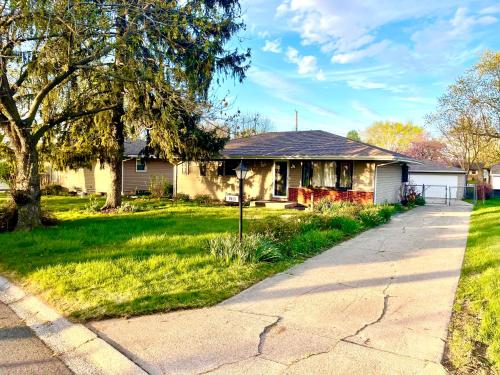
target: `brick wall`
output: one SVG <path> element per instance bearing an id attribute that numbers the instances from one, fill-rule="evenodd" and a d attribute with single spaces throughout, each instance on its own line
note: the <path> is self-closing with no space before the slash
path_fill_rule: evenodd
<path id="1" fill-rule="evenodd" d="M 350 190 L 346 191 L 341 191 L 325 188 L 289 188 L 289 200 L 304 204 L 311 203 L 311 197 L 314 193 L 314 202 L 318 202 L 321 198 L 328 198 L 334 201 L 340 200 L 359 203 L 373 203 L 374 196 L 373 192 L 357 191 Z"/>

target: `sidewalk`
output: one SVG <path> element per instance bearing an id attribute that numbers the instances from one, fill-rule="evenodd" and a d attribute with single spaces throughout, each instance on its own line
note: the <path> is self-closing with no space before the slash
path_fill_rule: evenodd
<path id="1" fill-rule="evenodd" d="M 42 343 L 35 335 L 17 316 L 8 306 L 0 302 L 0 374 L 18 375 L 41 374 L 54 374 L 61 375 L 72 374 L 72 372 L 64 365 L 60 359 L 53 355 L 53 352 Z"/>

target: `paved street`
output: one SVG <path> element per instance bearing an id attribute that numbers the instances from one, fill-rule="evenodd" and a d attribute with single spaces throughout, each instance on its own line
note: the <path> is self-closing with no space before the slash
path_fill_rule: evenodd
<path id="1" fill-rule="evenodd" d="M 22 322 L 9 307 L 0 302 L 0 374 L 18 375 L 39 374 L 55 374 L 60 375 L 71 374 L 70 370 L 39 340 L 29 328 L 25 326 Z"/>
<path id="2" fill-rule="evenodd" d="M 117 319 L 95 322 L 90 325 L 102 337 L 115 345 L 151 374 L 192 374 L 209 372 L 215 374 L 434 374 L 445 373 L 440 363 L 466 242 L 471 206 L 463 204 L 452 206 L 425 206 L 396 217 L 387 225 L 368 231 L 285 272 L 268 279 L 215 307 L 211 308 L 146 316 L 130 319 Z"/>

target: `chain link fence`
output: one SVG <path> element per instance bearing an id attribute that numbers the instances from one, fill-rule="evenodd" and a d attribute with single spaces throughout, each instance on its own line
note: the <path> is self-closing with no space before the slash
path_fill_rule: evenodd
<path id="1" fill-rule="evenodd" d="M 402 199 L 406 199 L 410 196 L 420 196 L 425 199 L 426 203 L 433 204 L 440 204 L 449 205 L 459 203 L 457 202 L 469 201 L 476 205 L 478 197 L 476 185 L 455 186 L 443 185 L 408 184 L 404 184 L 402 191 Z"/>

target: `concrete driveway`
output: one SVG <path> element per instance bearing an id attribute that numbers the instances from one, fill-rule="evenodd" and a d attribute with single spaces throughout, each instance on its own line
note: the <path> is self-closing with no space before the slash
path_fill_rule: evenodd
<path id="1" fill-rule="evenodd" d="M 421 207 L 396 217 L 388 224 L 366 232 L 327 251 L 285 272 L 265 280 L 219 305 L 212 308 L 153 315 L 129 319 L 116 319 L 89 324 L 100 336 L 120 349 L 150 374 L 195 374 L 202 373 L 225 374 L 444 374 L 441 362 L 456 287 L 459 277 L 466 241 L 471 207 L 467 205 Z"/>

